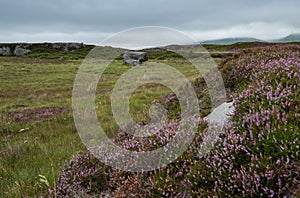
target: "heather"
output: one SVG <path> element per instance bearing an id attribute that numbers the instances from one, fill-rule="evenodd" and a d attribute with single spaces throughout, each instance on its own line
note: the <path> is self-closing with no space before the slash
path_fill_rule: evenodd
<path id="1" fill-rule="evenodd" d="M 288 197 L 299 194 L 300 164 L 299 148 L 300 144 L 300 136 L 299 119 L 300 115 L 299 104 L 300 64 L 300 51 L 298 46 L 279 46 L 273 46 L 249 49 L 241 52 L 228 62 L 231 71 L 235 92 L 233 98 L 235 110 L 229 122 L 220 134 L 211 150 L 202 156 L 202 143 L 206 136 L 207 124 L 202 119 L 194 121 L 199 127 L 197 131 L 193 131 L 195 138 L 186 151 L 175 161 L 160 169 L 148 172 L 140 173 L 128 172 L 114 169 L 104 164 L 89 153 L 78 154 L 63 168 L 56 187 L 49 190 L 51 195 L 60 197 L 89 196 L 93 197 L 98 195 L 120 197 L 183 197 L 187 196 L 198 197 Z M 178 125 L 177 120 L 170 120 L 165 123 L 163 128 L 156 131 L 155 135 L 148 138 L 140 138 L 134 137 L 120 130 L 113 139 L 115 143 L 127 149 L 135 151 L 147 151 L 165 145 L 176 132 Z"/>
<path id="2" fill-rule="evenodd" d="M 245 196 L 260 197 L 281 197 L 299 194 L 299 156 L 297 152 L 299 148 L 299 65 L 299 44 L 274 44 L 266 45 L 255 43 L 247 43 L 224 46 L 218 45 L 204 46 L 211 52 L 215 62 L 219 65 L 228 93 L 228 100 L 233 95 L 236 111 L 214 148 L 204 156 L 199 155 L 199 149 L 207 131 L 207 124 L 201 119 L 194 122 L 199 125 L 191 146 L 177 160 L 161 169 L 149 172 L 135 173 L 117 170 L 107 166 L 88 153 L 78 134 L 73 120 L 71 104 L 73 81 L 82 59 L 89 50 L 87 48 L 72 52 L 55 53 L 36 51 L 23 57 L 0 57 L 0 197 L 48 197 L 50 188 L 50 195 L 60 197 L 97 197 L 101 195 L 109 197 L 173 197 L 206 197 L 210 196 L 229 197 L 241 197 Z M 111 112 L 110 95 L 115 83 L 130 67 L 122 64 L 122 60 L 118 59 L 109 66 L 97 88 L 96 99 L 96 111 L 100 124 L 114 142 L 122 147 L 132 151 L 143 151 L 154 150 L 166 144 L 176 132 L 178 125 L 177 119 L 179 110 L 177 97 L 168 90 L 153 84 L 148 84 L 137 89 L 130 99 L 130 111 L 135 121 L 142 125 L 149 119 L 148 111 L 154 100 L 166 106 L 170 120 L 166 121 L 162 130 L 153 130 L 158 133 L 148 138 L 135 137 L 118 129 Z M 189 78 L 195 86 L 195 90 L 200 102 L 201 115 L 205 116 L 211 111 L 207 88 L 197 72 L 181 57 L 164 51 L 146 50 L 149 54 L 149 61 L 160 62 L 173 66 Z M 108 55 L 114 48 L 108 48 Z"/>
<path id="3" fill-rule="evenodd" d="M 66 107 L 62 106 L 58 106 L 54 107 L 49 107 L 29 108 L 20 110 L 16 110 L 8 112 L 10 119 L 11 119 L 17 122 L 27 122 L 31 120 L 35 120 L 40 121 L 49 119 L 57 116 L 61 114 L 65 111 L 66 111 Z"/>
<path id="4" fill-rule="evenodd" d="M 202 166 L 198 179 L 204 185 L 216 194 L 220 196 L 278 197 L 288 196 L 296 193 L 299 183 L 299 139 L 300 135 L 299 122 L 299 97 L 300 69 L 299 48 L 289 47 L 269 47 L 271 48 L 256 49 L 243 54 L 239 58 L 235 67 L 240 77 L 240 93 L 234 98 L 234 105 L 236 109 L 230 124 L 222 133 L 213 150 L 204 158 L 199 162 Z"/>

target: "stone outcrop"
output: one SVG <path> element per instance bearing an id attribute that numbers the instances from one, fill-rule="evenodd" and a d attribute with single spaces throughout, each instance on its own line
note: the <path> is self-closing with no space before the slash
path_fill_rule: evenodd
<path id="1" fill-rule="evenodd" d="M 29 49 L 25 49 L 29 46 L 23 46 L 17 45 L 14 50 L 14 54 L 17 56 L 21 56 L 26 54 L 32 51 Z"/>
<path id="2" fill-rule="evenodd" d="M 75 50 L 81 48 L 83 44 L 79 43 L 53 43 L 52 46 L 53 44 L 53 48 L 60 50 L 66 51 L 70 51 Z"/>
<path id="3" fill-rule="evenodd" d="M 5 56 L 10 55 L 10 47 L 4 46 L 5 47 L 0 47 L 0 55 Z"/>
<path id="4" fill-rule="evenodd" d="M 69 51 L 73 51 L 78 49 L 83 48 L 87 46 L 82 43 L 78 43 L 72 42 L 68 43 L 64 43 L 60 42 L 62 43 L 0 43 L 0 56 L 6 56 L 11 55 L 20 56 L 25 55 L 31 52 L 35 52 L 38 53 L 43 52 L 47 52 L 52 53 L 53 51 L 60 52 Z"/>
<path id="5" fill-rule="evenodd" d="M 125 51 L 124 55 L 123 56 L 123 63 L 126 64 L 133 66 L 136 66 L 142 63 L 143 62 L 148 60 L 148 56 L 146 52 L 137 52 Z"/>

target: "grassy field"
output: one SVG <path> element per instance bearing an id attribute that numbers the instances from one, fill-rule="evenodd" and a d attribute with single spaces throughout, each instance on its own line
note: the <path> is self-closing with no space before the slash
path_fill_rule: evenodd
<path id="1" fill-rule="evenodd" d="M 76 154 L 85 152 L 86 148 L 82 143 L 74 125 L 71 106 L 73 84 L 77 72 L 84 58 L 92 46 L 72 52 L 53 52 L 49 50 L 36 50 L 23 57 L 0 57 L 0 180 L 0 197 L 36 197 L 40 195 L 47 196 L 47 190 L 55 186 L 62 167 Z M 132 67 L 122 64 L 122 58 L 116 58 L 105 71 L 97 87 L 96 101 L 96 110 L 99 121 L 108 136 L 112 137 L 119 129 L 112 116 L 110 97 L 115 84 L 122 74 Z M 148 110 L 154 100 L 161 101 L 166 95 L 171 93 L 170 89 L 156 84 L 149 84 L 136 89 L 130 100 L 131 114 L 136 121 L 145 122 L 149 121 Z M 149 50 L 149 61 L 165 63 L 177 69 L 189 79 L 195 83 L 201 76 L 191 64 L 174 53 L 164 52 L 156 52 Z M 230 54 L 246 48 L 261 47 L 260 43 L 250 44 L 237 44 L 226 46 L 207 45 L 206 48 L 213 53 L 215 62 L 223 67 L 231 64 Z M 197 94 L 201 95 L 204 88 L 198 85 Z M 108 56 L 112 48 L 106 48 Z M 221 68 L 224 74 L 229 76 L 228 72 Z M 228 80 L 224 83 L 231 86 Z M 189 54 L 189 48 L 185 51 Z"/>
<path id="2" fill-rule="evenodd" d="M 1 110 L 0 108 L 1 119 L 0 123 L 1 139 L 1 188 L 0 192 L 2 197 L 18 197 L 26 195 L 32 196 L 43 192 L 46 188 L 45 184 L 41 183 L 39 179 L 39 174 L 44 175 L 53 186 L 61 165 L 71 156 L 84 149 L 74 126 L 70 106 L 73 82 L 80 61 L 65 61 L 22 57 L 1 57 L 0 76 Z M 8 117 L 8 112 L 28 108 L 35 108 L 45 106 L 66 106 L 68 112 L 51 119 L 42 121 L 37 120 L 33 120 L 25 122 L 17 122 Z"/>
<path id="3" fill-rule="evenodd" d="M 49 51 L 36 51 L 24 57 L 0 57 L 0 133 L 1 137 L 0 152 L 0 197 L 15 197 L 41 195 L 45 194 L 48 188 L 54 186 L 62 165 L 74 155 L 86 150 L 78 135 L 72 118 L 71 103 L 72 91 L 74 78 L 87 50 L 81 50 L 75 53 L 53 53 Z M 121 59 L 115 61 L 108 67 L 98 85 L 96 104 L 97 114 L 102 127 L 110 136 L 117 131 L 117 124 L 112 122 L 113 118 L 110 105 L 110 94 L 117 79 L 131 67 L 122 64 Z M 171 92 L 168 88 L 152 84 L 148 84 L 137 89 L 131 98 L 130 105 L 133 118 L 138 121 L 148 121 L 148 109 L 153 100 L 157 100 Z M 150 61 L 166 63 L 176 68 L 191 80 L 200 76 L 197 71 L 186 61 L 181 58 L 165 53 L 158 54 L 150 54 Z M 43 117 L 32 117 L 24 112 L 25 121 L 16 120 L 13 112 L 19 112 L 25 109 L 36 109 L 43 107 L 61 107 L 65 110 L 55 116 Z M 46 177 L 47 183 L 41 178 Z"/>

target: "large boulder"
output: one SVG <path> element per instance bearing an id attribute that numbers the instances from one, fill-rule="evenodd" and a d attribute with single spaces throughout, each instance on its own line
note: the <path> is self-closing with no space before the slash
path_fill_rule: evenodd
<path id="1" fill-rule="evenodd" d="M 25 48 L 19 45 L 17 45 L 14 50 L 14 54 L 17 56 L 21 56 L 26 54 L 32 51 L 30 50 Z"/>
<path id="2" fill-rule="evenodd" d="M 0 47 L 0 55 L 1 55 L 5 56 L 10 55 L 10 47 Z"/>
<path id="3" fill-rule="evenodd" d="M 205 120 L 212 124 L 218 125 L 221 127 L 223 127 L 229 121 L 230 117 L 230 116 L 235 110 L 234 105 L 233 107 L 233 102 L 225 102 L 223 103 L 217 107 L 213 109 L 213 111 L 207 116 L 203 119 Z"/>
<path id="4" fill-rule="evenodd" d="M 141 63 L 137 60 L 133 59 L 126 59 L 128 60 L 124 60 L 124 63 L 131 66 L 136 66 L 140 64 Z"/>
<path id="5" fill-rule="evenodd" d="M 123 63 L 126 64 L 133 66 L 136 66 L 142 63 L 143 62 L 148 60 L 148 56 L 146 52 L 137 52 L 125 51 L 124 55 L 123 56 Z"/>

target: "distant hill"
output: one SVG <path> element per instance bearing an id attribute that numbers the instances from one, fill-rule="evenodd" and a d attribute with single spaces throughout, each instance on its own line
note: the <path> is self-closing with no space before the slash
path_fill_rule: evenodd
<path id="1" fill-rule="evenodd" d="M 266 41 L 262 41 L 262 40 L 250 37 L 238 37 L 236 38 L 228 38 L 213 40 L 209 40 L 200 42 L 200 44 L 211 44 L 224 45 L 228 45 L 240 42 L 264 42 Z"/>
<path id="2" fill-rule="evenodd" d="M 275 40 L 272 41 L 275 42 L 300 42 L 300 33 L 296 33 L 298 34 L 291 34 L 283 38 Z"/>

